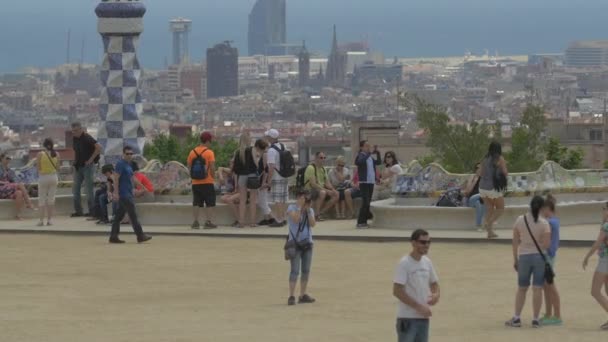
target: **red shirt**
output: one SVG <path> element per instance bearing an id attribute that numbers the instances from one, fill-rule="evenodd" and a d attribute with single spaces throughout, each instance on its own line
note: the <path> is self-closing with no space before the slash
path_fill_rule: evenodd
<path id="1" fill-rule="evenodd" d="M 154 192 L 154 188 L 152 183 L 151 182 L 144 174 L 140 172 L 136 172 L 134 176 L 144 187 L 148 192 Z"/>

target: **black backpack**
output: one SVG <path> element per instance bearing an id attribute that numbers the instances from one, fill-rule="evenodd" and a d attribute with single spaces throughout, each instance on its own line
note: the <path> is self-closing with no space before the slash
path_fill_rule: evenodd
<path id="1" fill-rule="evenodd" d="M 206 164 L 206 160 L 202 156 L 208 149 L 205 148 L 199 155 L 194 148 L 192 151 L 196 156 L 192 162 L 190 170 L 191 179 L 198 180 L 202 180 L 207 178 L 208 174 Z"/>
<path id="2" fill-rule="evenodd" d="M 296 174 L 296 168 L 295 161 L 292 154 L 289 150 L 285 149 L 285 146 L 281 144 L 281 148 L 277 147 L 276 145 L 272 145 L 272 148 L 276 150 L 279 154 L 280 160 L 280 170 L 276 170 L 282 178 L 287 178 L 291 177 Z"/>
<path id="3" fill-rule="evenodd" d="M 305 179 L 305 174 L 306 170 L 308 167 L 308 165 L 298 169 L 296 177 L 296 188 L 299 190 L 305 189 L 304 188 L 306 184 Z"/>

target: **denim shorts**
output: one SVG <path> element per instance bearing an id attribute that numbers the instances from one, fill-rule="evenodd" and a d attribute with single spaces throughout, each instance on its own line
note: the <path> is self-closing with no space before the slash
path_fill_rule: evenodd
<path id="1" fill-rule="evenodd" d="M 544 277 L 545 269 L 545 264 L 543 259 L 540 254 L 530 254 L 526 255 L 520 255 L 518 261 L 518 283 L 519 287 L 529 287 L 531 283 L 530 278 L 533 277 L 532 284 L 535 287 L 543 287 L 545 283 Z"/>
<path id="2" fill-rule="evenodd" d="M 416 319 L 398 318 L 396 324 L 396 329 L 398 338 L 398 342 L 429 342 L 429 331 L 430 323 L 429 319 Z"/>

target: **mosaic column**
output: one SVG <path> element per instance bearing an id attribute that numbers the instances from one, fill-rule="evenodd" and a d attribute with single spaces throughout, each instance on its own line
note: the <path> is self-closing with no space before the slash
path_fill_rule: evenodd
<path id="1" fill-rule="evenodd" d="M 146 11 L 145 5 L 138 0 L 102 0 L 96 8 L 95 12 L 98 18 L 98 31 L 102 37 L 104 48 L 104 55 L 100 75 L 103 88 L 101 93 L 99 110 L 102 123 L 99 130 L 98 139 L 103 148 L 106 163 L 115 163 L 122 155 L 123 146 L 131 146 L 136 154 L 142 154 L 145 140 L 145 135 L 139 119 L 143 109 L 139 88 L 141 73 L 140 67 L 136 52 L 139 36 L 143 31 L 143 17 Z"/>

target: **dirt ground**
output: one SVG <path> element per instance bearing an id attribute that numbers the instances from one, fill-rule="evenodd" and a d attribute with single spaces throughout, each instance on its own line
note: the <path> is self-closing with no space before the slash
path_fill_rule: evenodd
<path id="1" fill-rule="evenodd" d="M 316 242 L 309 293 L 318 299 L 316 304 L 286 307 L 288 264 L 282 258 L 282 239 L 230 239 L 202 237 L 156 237 L 148 245 L 135 245 L 133 236 L 123 235 L 130 242 L 124 246 L 108 245 L 103 237 L 46 236 L 42 235 L 0 235 L 0 340 L 8 342 L 134 341 L 258 341 L 262 342 L 289 341 L 339 342 L 354 341 L 396 341 L 394 326 L 396 303 L 391 294 L 393 269 L 400 257 L 409 251 L 409 245 L 404 243 Z M 442 293 L 441 301 L 435 308 L 431 328 L 431 341 L 499 342 L 504 341 L 606 341 L 608 334 L 598 330 L 608 317 L 588 294 L 592 271 L 582 272 L 580 265 L 585 249 L 564 247 L 558 257 L 557 280 L 563 299 L 565 326 L 530 329 L 531 298 L 527 303 L 524 315 L 526 326 L 520 329 L 508 329 L 502 325 L 512 314 L 516 277 L 511 268 L 510 247 L 506 245 L 464 244 L 434 244 L 430 255 L 438 271 Z"/>

